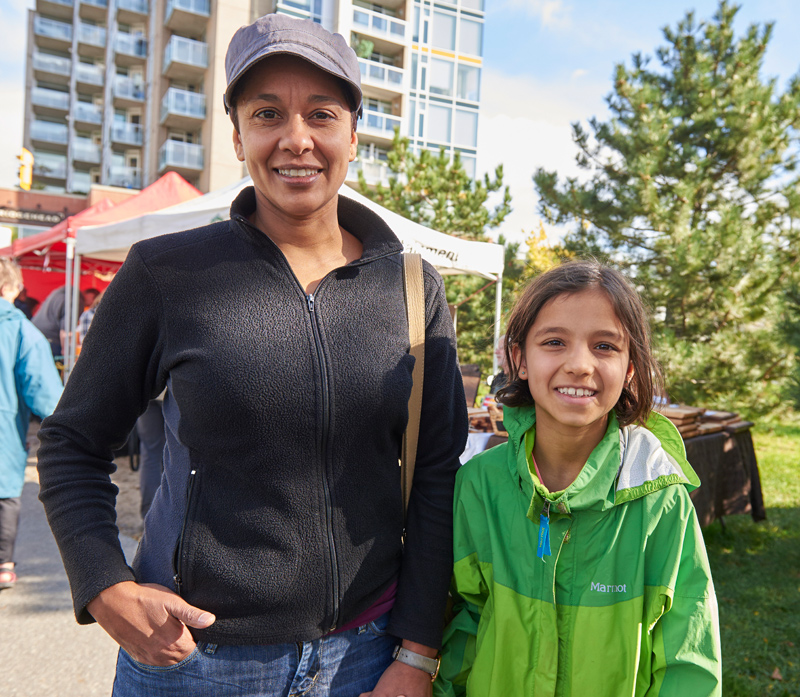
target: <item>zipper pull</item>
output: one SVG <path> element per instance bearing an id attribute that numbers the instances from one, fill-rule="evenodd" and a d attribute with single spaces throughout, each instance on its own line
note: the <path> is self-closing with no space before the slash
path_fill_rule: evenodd
<path id="1" fill-rule="evenodd" d="M 540 515 L 540 525 L 537 550 L 537 557 L 543 559 L 545 555 L 551 556 L 550 537 L 550 521 L 549 517 L 550 511 L 550 501 L 545 500 L 543 509 Z"/>
<path id="2" fill-rule="evenodd" d="M 313 313 L 314 311 L 314 298 L 313 294 L 308 294 L 306 297 L 309 312 Z"/>

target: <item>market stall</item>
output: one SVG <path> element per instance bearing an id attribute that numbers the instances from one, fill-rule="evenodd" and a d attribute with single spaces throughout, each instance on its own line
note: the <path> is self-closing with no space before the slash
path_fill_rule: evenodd
<path id="1" fill-rule="evenodd" d="M 14 242 L 10 247 L 0 250 L 0 256 L 12 256 L 22 267 L 26 288 L 43 294 L 42 300 L 51 291 L 62 285 L 66 287 L 66 326 L 75 327 L 81 310 L 78 306 L 79 292 L 91 286 L 103 291 L 121 264 L 120 260 L 84 257 L 83 262 L 76 264 L 75 249 L 79 232 L 88 226 L 115 226 L 129 219 L 201 197 L 201 192 L 175 172 L 169 172 L 134 196 L 116 205 L 106 199 L 63 221 L 49 230 Z M 74 332 L 69 332 L 64 352 L 65 358 L 65 380 L 74 362 L 76 350 Z"/>

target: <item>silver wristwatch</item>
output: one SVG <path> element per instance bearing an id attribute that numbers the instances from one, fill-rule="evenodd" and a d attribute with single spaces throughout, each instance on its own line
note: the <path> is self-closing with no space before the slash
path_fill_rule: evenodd
<path id="1" fill-rule="evenodd" d="M 395 647 L 393 655 L 394 660 L 395 660 L 428 673 L 431 677 L 431 683 L 435 680 L 439 672 L 440 662 L 440 658 L 431 658 L 409 650 L 399 645 Z"/>

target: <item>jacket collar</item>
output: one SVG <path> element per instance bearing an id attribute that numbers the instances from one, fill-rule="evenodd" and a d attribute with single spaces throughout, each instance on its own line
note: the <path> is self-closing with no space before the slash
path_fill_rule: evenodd
<path id="1" fill-rule="evenodd" d="M 340 225 L 362 242 L 363 252 L 362 257 L 355 263 L 359 264 L 403 251 L 403 245 L 392 230 L 381 217 L 365 206 L 344 196 L 338 195 L 338 215 Z M 254 186 L 248 186 L 241 191 L 231 204 L 230 218 L 238 223 L 249 231 L 257 230 L 247 222 L 256 209 L 256 199 Z M 259 241 L 263 242 L 267 235 L 262 235 Z"/>
<path id="2" fill-rule="evenodd" d="M 616 416 L 612 411 L 605 435 L 592 453 L 575 481 L 565 491 L 555 494 L 547 491 L 536 475 L 529 457 L 535 438 L 535 406 L 517 407 L 504 407 L 503 421 L 509 434 L 508 463 L 511 475 L 517 480 L 521 489 L 531 502 L 527 516 L 536 522 L 546 499 L 553 504 L 552 513 L 565 514 L 575 510 L 591 510 L 602 511 L 673 484 L 684 484 L 690 491 L 699 485 L 699 479 L 685 457 L 683 442 L 675 426 L 667 418 L 655 413 L 651 414 L 646 427 L 632 426 L 620 427 Z"/>

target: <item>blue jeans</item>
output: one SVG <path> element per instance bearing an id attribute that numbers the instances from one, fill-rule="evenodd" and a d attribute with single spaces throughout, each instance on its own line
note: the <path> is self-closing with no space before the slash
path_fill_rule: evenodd
<path id="1" fill-rule="evenodd" d="M 381 675 L 391 662 L 393 649 L 399 640 L 385 632 L 389 617 L 387 613 L 370 624 L 313 641 L 273 645 L 234 646 L 199 643 L 194 651 L 180 663 L 166 667 L 153 667 L 138 663 L 123 650 L 119 651 L 113 697 L 271 697 L 355 697 L 374 688 Z"/>

